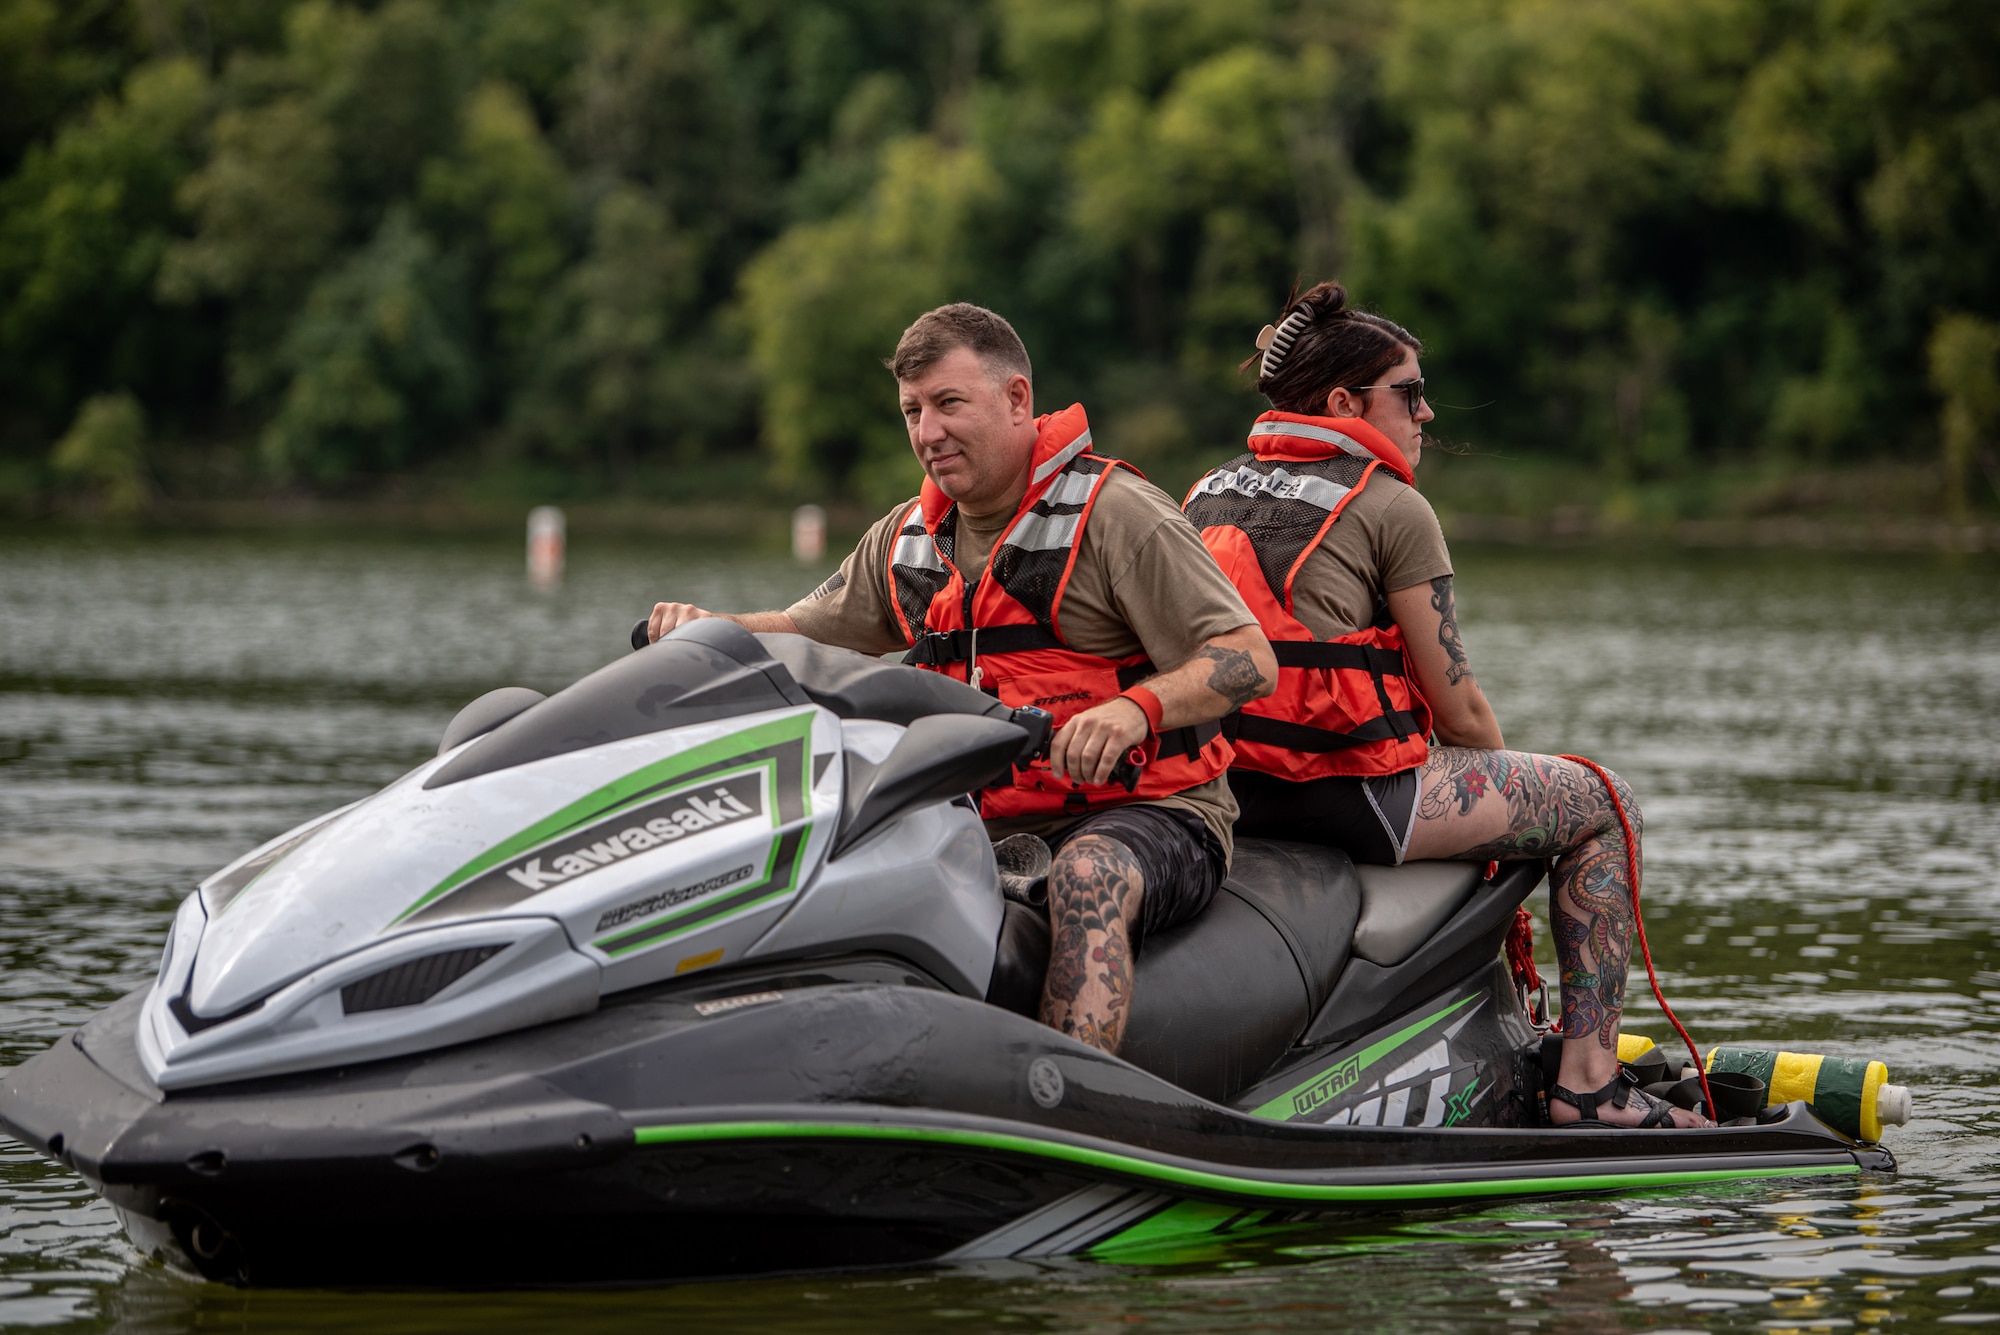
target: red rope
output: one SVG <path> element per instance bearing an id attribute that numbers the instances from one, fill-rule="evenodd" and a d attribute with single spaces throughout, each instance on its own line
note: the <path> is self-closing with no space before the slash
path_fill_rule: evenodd
<path id="1" fill-rule="evenodd" d="M 1564 755 L 1559 758 L 1579 763 L 1594 772 L 1604 785 L 1625 836 L 1628 879 L 1637 936 L 1653 993 L 1659 1006 L 1685 1044 L 1694 1064 L 1711 1120 L 1716 1120 L 1717 1106 L 1710 1091 L 1707 1073 L 1698 1048 L 1664 997 L 1647 941 L 1640 903 L 1638 848 L 1629 818 L 1609 774 L 1596 762 L 1577 755 Z"/>
<path id="2" fill-rule="evenodd" d="M 1517 984 L 1531 991 L 1538 990 L 1542 984 L 1533 956 L 1533 918 L 1525 908 L 1518 908 L 1505 942 L 1506 955 Z M 1550 1027 L 1559 1031 L 1559 1021 Z"/>

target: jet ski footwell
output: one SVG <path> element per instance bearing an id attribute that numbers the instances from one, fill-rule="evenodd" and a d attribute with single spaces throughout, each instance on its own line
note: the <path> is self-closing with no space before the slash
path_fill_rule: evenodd
<path id="1" fill-rule="evenodd" d="M 5 1077 L 0 1096 L 8 1131 L 80 1172 L 109 1199 L 139 1244 L 215 1280 L 266 1285 L 510 1286 L 584 1281 L 611 1282 L 1119 1250 L 1175 1232 L 1231 1231 L 1344 1212 L 1431 1207 L 1498 1197 L 1675 1186 L 1772 1176 L 1894 1170 L 1889 1152 L 1839 1136 L 1796 1103 L 1757 1124 L 1700 1131 L 1576 1131 L 1513 1127 L 1334 1126 L 1278 1121 L 1207 1101 L 1023 1018 L 948 992 L 900 961 L 859 959 L 616 1000 L 587 1015 L 436 1052 L 341 1069 L 163 1094 L 145 1075 L 132 1040 L 141 997 L 128 997 Z"/>

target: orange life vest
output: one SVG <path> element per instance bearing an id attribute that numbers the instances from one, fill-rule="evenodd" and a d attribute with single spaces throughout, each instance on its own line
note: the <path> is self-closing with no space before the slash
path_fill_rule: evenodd
<path id="1" fill-rule="evenodd" d="M 1250 451 L 1209 472 L 1190 491 L 1183 508 L 1271 641 L 1280 673 L 1274 695 L 1247 705 L 1224 724 L 1236 745 L 1235 766 L 1297 781 L 1336 775 L 1391 774 L 1424 762 L 1432 714 L 1409 671 L 1403 637 L 1380 599 L 1374 625 L 1322 643 L 1293 614 L 1293 582 L 1332 525 L 1382 468 L 1409 484 L 1414 473 L 1397 447 L 1361 419 L 1305 416 L 1273 411 L 1258 418 L 1249 436 Z"/>
<path id="2" fill-rule="evenodd" d="M 1087 524 L 1108 470 L 1130 464 L 1092 454 L 1089 428 L 1081 405 L 1039 418 L 1029 486 L 1013 519 L 997 541 L 978 582 L 970 589 L 952 561 L 957 515 L 952 501 L 926 479 L 919 499 L 905 512 L 885 571 L 900 630 L 912 648 L 903 661 L 967 681 L 1012 706 L 1033 706 L 1050 712 L 1057 727 L 1156 672 L 1144 654 L 1112 659 L 1070 649 L 1060 629 L 1060 610 Z M 1148 743 L 1149 760 L 1134 792 L 1115 783 L 1085 786 L 1056 775 L 1044 759 L 1015 769 L 1013 785 L 981 793 L 980 814 L 987 818 L 1049 814 L 1082 814 L 1096 808 L 1163 797 L 1220 777 L 1234 754 L 1216 724 L 1170 731 Z"/>

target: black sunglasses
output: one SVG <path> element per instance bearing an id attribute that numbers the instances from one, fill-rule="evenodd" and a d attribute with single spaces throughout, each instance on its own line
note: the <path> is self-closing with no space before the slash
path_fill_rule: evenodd
<path id="1" fill-rule="evenodd" d="M 1425 397 L 1425 380 L 1420 377 L 1397 382 L 1387 385 L 1363 386 L 1349 386 L 1345 388 L 1358 392 L 1377 389 L 1400 390 L 1405 394 L 1409 414 L 1414 417 Z"/>

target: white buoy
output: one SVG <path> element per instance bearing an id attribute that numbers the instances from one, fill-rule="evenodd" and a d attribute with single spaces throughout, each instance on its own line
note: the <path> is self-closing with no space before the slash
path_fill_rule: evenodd
<path id="1" fill-rule="evenodd" d="M 799 563 L 808 564 L 819 561 L 825 553 L 827 519 L 825 511 L 817 505 L 807 504 L 796 508 L 792 517 L 791 538 L 792 553 Z"/>
<path id="2" fill-rule="evenodd" d="M 527 523 L 527 568 L 530 582 L 539 588 L 552 588 L 560 583 L 565 564 L 566 526 L 564 512 L 556 506 L 537 506 L 529 512 Z"/>

